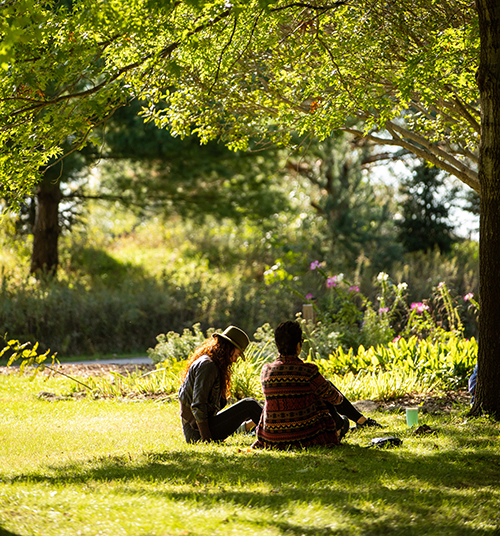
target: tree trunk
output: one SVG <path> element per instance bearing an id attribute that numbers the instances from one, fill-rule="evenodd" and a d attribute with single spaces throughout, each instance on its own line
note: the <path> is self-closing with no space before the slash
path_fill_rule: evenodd
<path id="1" fill-rule="evenodd" d="M 481 138 L 479 152 L 479 179 L 481 187 L 480 216 L 480 299 L 478 377 L 474 404 L 471 410 L 472 415 L 487 413 L 500 420 L 500 286 L 499 282 L 500 270 L 500 30 L 500 2 L 496 0 L 475 0 L 479 18 L 481 46 L 480 65 L 477 77 L 481 102 Z"/>
<path id="2" fill-rule="evenodd" d="M 57 176 L 49 170 L 45 175 L 43 180 L 38 187 L 36 197 L 37 202 L 35 223 L 33 231 L 33 245 L 31 261 L 30 273 L 39 276 L 50 275 L 55 276 L 57 271 L 58 261 L 59 214 L 59 203 L 61 199 L 61 194 L 59 181 Z"/>

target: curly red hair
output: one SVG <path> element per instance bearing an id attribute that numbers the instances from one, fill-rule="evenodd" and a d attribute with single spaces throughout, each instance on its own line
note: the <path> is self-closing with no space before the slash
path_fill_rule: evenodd
<path id="1" fill-rule="evenodd" d="M 219 367 L 221 375 L 221 392 L 225 397 L 229 397 L 231 382 L 232 356 L 236 347 L 229 341 L 215 334 L 209 338 L 200 346 L 196 348 L 189 358 L 185 368 L 181 376 L 183 382 L 193 363 L 201 356 L 206 355 Z"/>

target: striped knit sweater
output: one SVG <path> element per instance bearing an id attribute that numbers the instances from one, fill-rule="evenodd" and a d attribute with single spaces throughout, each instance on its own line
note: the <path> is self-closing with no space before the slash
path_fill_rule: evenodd
<path id="1" fill-rule="evenodd" d="M 338 445 L 339 441 L 335 422 L 323 401 L 327 401 L 333 404 L 342 403 L 343 395 L 320 374 L 317 366 L 311 363 L 306 363 L 296 356 L 279 356 L 275 362 L 264 365 L 261 375 L 261 381 L 265 399 L 264 411 L 256 430 L 257 440 L 254 444 L 255 447 L 268 447 L 282 449 L 317 445 L 328 446 Z"/>

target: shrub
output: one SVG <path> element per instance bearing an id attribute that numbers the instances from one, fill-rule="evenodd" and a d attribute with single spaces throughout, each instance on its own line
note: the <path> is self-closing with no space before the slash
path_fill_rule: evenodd
<path id="1" fill-rule="evenodd" d="M 154 348 L 148 348 L 148 354 L 154 364 L 163 363 L 169 364 L 177 361 L 186 360 L 196 347 L 202 344 L 206 338 L 216 331 L 213 328 L 208 330 L 206 337 L 200 329 L 200 323 L 195 323 L 192 328 L 192 332 L 189 328 L 184 329 L 182 335 L 171 330 L 166 334 L 159 334 L 156 338 L 158 342 Z"/>
<path id="2" fill-rule="evenodd" d="M 407 340 L 400 338 L 386 345 L 373 346 L 366 349 L 360 345 L 356 353 L 351 349 L 346 353 L 340 346 L 326 359 L 322 359 L 316 362 L 324 374 L 330 377 L 347 375 L 389 373 L 399 373 L 409 378 L 414 378 L 429 385 L 438 385 L 443 389 L 454 389 L 466 386 L 468 377 L 470 376 L 477 361 L 477 343 L 475 339 L 467 340 L 458 336 L 450 337 L 444 341 L 420 340 L 414 336 Z"/>

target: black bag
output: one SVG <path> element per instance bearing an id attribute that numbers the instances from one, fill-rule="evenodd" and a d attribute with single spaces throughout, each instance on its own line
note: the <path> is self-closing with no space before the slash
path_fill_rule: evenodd
<path id="1" fill-rule="evenodd" d="M 370 445 L 379 448 L 399 446 L 401 445 L 403 441 L 399 438 L 393 436 L 390 436 L 386 437 L 380 437 L 372 439 Z"/>

